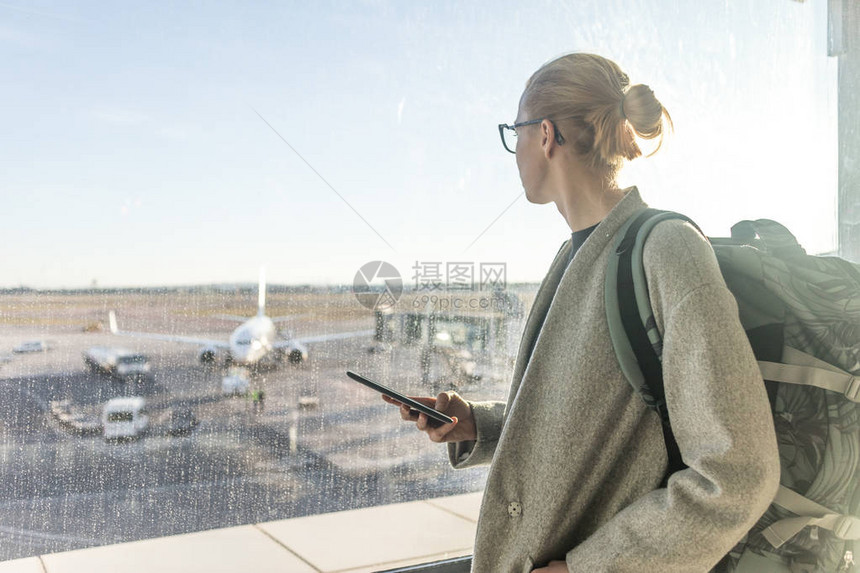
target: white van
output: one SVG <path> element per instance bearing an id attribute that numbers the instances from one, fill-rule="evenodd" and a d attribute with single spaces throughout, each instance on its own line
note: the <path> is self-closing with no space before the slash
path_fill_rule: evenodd
<path id="1" fill-rule="evenodd" d="M 102 415 L 103 434 L 105 440 L 126 438 L 137 438 L 148 428 L 149 418 L 146 412 L 146 400 L 141 397 L 123 397 L 109 400 L 104 407 Z"/>

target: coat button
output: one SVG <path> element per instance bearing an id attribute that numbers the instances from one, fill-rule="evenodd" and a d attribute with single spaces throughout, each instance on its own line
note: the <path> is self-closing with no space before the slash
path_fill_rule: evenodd
<path id="1" fill-rule="evenodd" d="M 522 512 L 522 508 L 519 502 L 511 502 L 508 506 L 508 512 L 511 517 L 516 517 L 520 516 Z"/>

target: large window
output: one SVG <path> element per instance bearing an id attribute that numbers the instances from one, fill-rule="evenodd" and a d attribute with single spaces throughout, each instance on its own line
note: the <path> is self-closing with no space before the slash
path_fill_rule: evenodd
<path id="1" fill-rule="evenodd" d="M 594 51 L 618 62 L 634 82 L 648 84 L 673 116 L 675 132 L 654 157 L 635 160 L 623 174 L 623 185 L 636 184 L 650 205 L 684 211 L 710 235 L 725 235 L 736 220 L 766 217 L 784 222 L 811 254 L 836 251 L 837 141 L 836 60 L 828 58 L 826 2 L 779 0 L 626 1 L 580 0 L 573 2 L 347 2 L 235 4 L 4 2 L 0 6 L 1 123 L 0 322 L 0 560 L 93 545 L 481 490 L 487 469 L 450 470 L 444 447 L 428 442 L 371 392 L 343 375 L 349 368 L 410 394 L 429 395 L 450 387 L 473 399 L 505 399 L 523 323 L 540 280 L 570 230 L 554 206 L 532 205 L 524 198 L 513 155 L 503 150 L 496 124 L 513 122 L 526 78 L 544 62 L 568 51 Z M 146 412 L 122 440 L 104 440 L 105 404 L 119 397 L 142 397 Z M 122 348 L 147 358 L 117 358 Z"/>

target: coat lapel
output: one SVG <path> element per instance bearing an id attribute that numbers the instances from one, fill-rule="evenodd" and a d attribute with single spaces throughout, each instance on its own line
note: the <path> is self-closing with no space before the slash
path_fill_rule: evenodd
<path id="1" fill-rule="evenodd" d="M 517 386 L 522 377 L 527 363 L 532 353 L 533 346 L 555 292 L 557 286 L 565 267 L 564 263 L 568 260 L 571 247 L 569 238 L 561 246 L 546 276 L 541 282 L 528 316 L 519 348 L 513 374 L 514 386 Z"/>

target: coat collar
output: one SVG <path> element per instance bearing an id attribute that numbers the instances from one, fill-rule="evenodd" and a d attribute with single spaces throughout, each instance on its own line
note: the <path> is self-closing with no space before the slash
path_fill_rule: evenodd
<path id="1" fill-rule="evenodd" d="M 618 230 L 633 213 L 649 206 L 642 199 L 637 188 L 633 186 L 626 189 L 625 195 L 598 225 L 576 253 L 573 260 L 567 265 L 572 247 L 570 237 L 562 244 L 553 261 L 547 274 L 540 285 L 528 317 L 519 349 L 512 380 L 512 392 L 508 399 L 513 399 L 513 393 L 521 381 L 547 313 L 563 278 L 566 274 L 575 275 L 591 267 Z"/>

